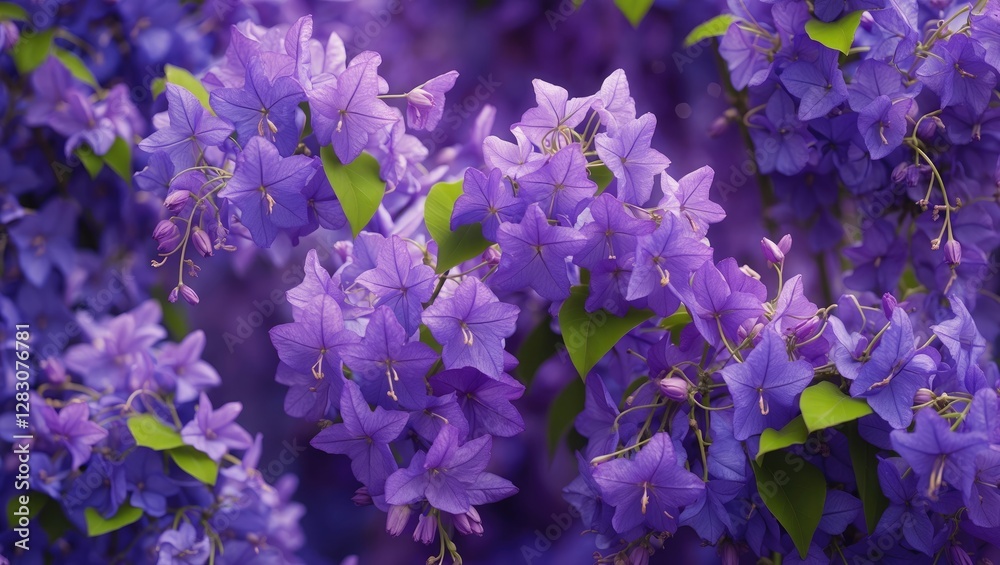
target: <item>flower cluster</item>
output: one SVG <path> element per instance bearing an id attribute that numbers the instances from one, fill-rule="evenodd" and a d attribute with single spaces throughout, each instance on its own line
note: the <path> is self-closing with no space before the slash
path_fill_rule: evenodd
<path id="1" fill-rule="evenodd" d="M 912 268 L 911 280 L 927 289 L 926 315 L 930 320 L 947 316 L 944 297 L 955 292 L 971 309 L 997 272 L 990 255 L 998 244 L 995 172 L 997 144 L 995 89 L 998 79 L 997 34 L 1000 6 L 995 2 L 817 2 L 811 7 L 805 3 L 748 1 L 730 14 L 731 23 L 718 45 L 737 93 L 737 109 L 730 115 L 748 130 L 755 154 L 763 184 L 772 186 L 788 219 L 810 220 L 810 246 L 817 252 L 834 252 L 846 233 L 854 244 L 844 251 L 852 268 L 843 281 L 849 288 L 878 295 L 895 290 L 909 264 Z"/>
<path id="2" fill-rule="evenodd" d="M 324 42 L 314 39 L 312 17 L 307 15 L 291 25 L 265 29 L 246 20 L 233 28 L 227 53 L 200 81 L 189 75 L 181 84 L 169 82 L 165 85 L 168 110 L 156 120 L 160 127 L 138 145 L 150 158 L 148 166 L 136 175 L 137 187 L 161 195 L 170 215 L 152 232 L 162 259 L 153 263 L 157 268 L 176 255 L 179 266 L 178 282 L 170 294 L 171 302 L 181 298 L 194 305 L 200 301 L 196 291 L 184 283 L 185 267 L 193 277 L 199 269 L 192 252 L 207 258 L 219 250 L 234 251 L 233 235 L 245 236 L 258 247 L 269 248 L 280 234 L 296 241 L 320 228 L 338 231 L 350 221 L 356 232 L 381 209 L 388 216 L 394 201 L 404 204 L 447 170 L 429 171 L 422 164 L 429 152 L 406 128 L 433 130 L 442 118 L 445 93 L 453 86 L 458 74 L 453 71 L 427 81 L 404 94 L 388 94 L 388 83 L 378 75 L 381 56 L 368 50 L 348 60 L 343 42 L 335 32 Z M 371 195 L 354 195 L 353 177 L 386 185 L 378 191 L 394 195 L 364 213 Z M 406 115 L 385 102 L 392 99 L 404 100 Z M 349 201 L 346 212 L 338 194 Z"/>

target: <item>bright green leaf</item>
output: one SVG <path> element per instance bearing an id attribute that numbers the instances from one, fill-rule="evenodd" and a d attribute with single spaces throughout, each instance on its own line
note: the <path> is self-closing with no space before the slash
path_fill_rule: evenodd
<path id="1" fill-rule="evenodd" d="M 80 160 L 91 177 L 92 178 L 96 178 L 104 166 L 104 161 L 102 157 L 95 154 L 89 146 L 85 145 L 82 145 L 73 152 Z"/>
<path id="2" fill-rule="evenodd" d="M 24 75 L 34 70 L 42 64 L 51 52 L 54 34 L 54 29 L 34 33 L 25 33 L 21 35 L 19 40 L 13 47 L 11 51 L 16 66 L 19 72 Z"/>
<path id="3" fill-rule="evenodd" d="M 158 98 L 161 94 L 165 91 L 166 81 L 164 77 L 158 77 L 151 82 L 150 88 L 154 99 Z"/>
<path id="4" fill-rule="evenodd" d="M 369 154 L 364 153 L 347 165 L 342 164 L 335 154 L 331 146 L 322 146 L 321 151 L 322 163 L 328 179 L 341 204 L 355 237 L 365 227 L 375 214 L 385 194 L 385 183 L 379 178 L 380 170 L 378 161 Z"/>
<path id="5" fill-rule="evenodd" d="M 527 387 L 531 385 L 538 370 L 544 362 L 557 353 L 562 342 L 561 338 L 551 330 L 551 317 L 547 317 L 537 325 L 521 344 L 516 355 L 519 363 L 516 369 L 516 373 L 522 383 Z"/>
<path id="6" fill-rule="evenodd" d="M 761 463 L 752 462 L 758 490 L 763 502 L 789 534 L 803 560 L 807 554 L 811 541 L 822 517 L 826 496 L 827 485 L 822 471 L 796 455 L 784 452 L 766 454 Z"/>
<path id="7" fill-rule="evenodd" d="M 193 477 L 206 484 L 214 486 L 216 482 L 219 468 L 217 463 L 211 459 L 208 455 L 190 446 L 185 446 L 171 449 L 167 452 L 178 466 Z"/>
<path id="8" fill-rule="evenodd" d="M 91 71 L 81 59 L 76 54 L 56 46 L 53 50 L 53 54 L 69 71 L 72 76 L 96 89 L 101 88 Z"/>
<path id="9" fill-rule="evenodd" d="M 692 322 L 692 317 L 683 304 L 674 313 L 669 316 L 662 319 L 659 324 L 659 327 L 665 330 L 672 331 L 676 331 L 681 329 Z"/>
<path id="10" fill-rule="evenodd" d="M 889 502 L 881 488 L 878 476 L 878 448 L 865 441 L 858 432 L 856 423 L 851 423 L 847 428 L 849 451 L 860 498 L 862 502 L 868 534 L 873 532 Z"/>
<path id="11" fill-rule="evenodd" d="M 853 43 L 856 31 L 860 23 L 862 11 L 856 11 L 845 15 L 836 21 L 827 23 L 813 18 L 805 23 L 805 30 L 810 38 L 832 49 L 848 54 Z"/>
<path id="12" fill-rule="evenodd" d="M 809 433 L 801 416 L 800 415 L 780 430 L 770 429 L 772 428 L 765 429 L 760 438 L 758 453 L 756 459 L 758 464 L 766 454 L 783 449 L 792 445 L 804 444 L 808 438 Z"/>
<path id="13" fill-rule="evenodd" d="M 209 93 L 200 80 L 185 69 L 168 64 L 165 67 L 165 78 L 166 82 L 180 86 L 186 89 L 194 95 L 201 103 L 204 107 L 214 114 L 209 102 Z"/>
<path id="14" fill-rule="evenodd" d="M 804 389 L 800 399 L 800 407 L 807 429 L 811 432 L 855 420 L 861 417 L 873 413 L 868 403 L 863 400 L 852 398 L 841 391 L 837 386 L 830 382 L 824 381 Z"/>
<path id="15" fill-rule="evenodd" d="M 653 5 L 654 0 L 615 0 L 615 3 L 622 12 L 634 27 L 637 27 Z"/>
<path id="16" fill-rule="evenodd" d="M 581 377 L 585 378 L 590 369 L 627 333 L 653 315 L 652 311 L 631 309 L 624 317 L 619 317 L 602 310 L 592 313 L 586 312 L 585 303 L 590 289 L 585 286 L 576 286 L 571 289 L 571 295 L 562 305 L 559 315 L 559 321 L 564 343 L 574 365 Z"/>
<path id="17" fill-rule="evenodd" d="M 156 416 L 147 413 L 134 415 L 127 420 L 127 425 L 138 445 L 158 451 L 179 447 L 185 445 L 178 431 L 162 423 Z"/>
<path id="18" fill-rule="evenodd" d="M 106 534 L 120 529 L 136 522 L 143 517 L 143 510 L 126 503 L 120 506 L 116 514 L 110 518 L 104 518 L 95 508 L 86 508 L 85 513 L 85 518 L 88 536 L 94 537 Z"/>
<path id="19" fill-rule="evenodd" d="M 7 20 L 28 21 L 28 14 L 21 6 L 8 2 L 0 2 L 0 20 Z"/>
<path id="20" fill-rule="evenodd" d="M 131 184 L 132 176 L 132 145 L 122 138 L 118 137 L 103 158 L 108 167 L 129 184 Z"/>
<path id="21" fill-rule="evenodd" d="M 587 168 L 590 179 L 596 183 L 598 188 L 597 193 L 598 194 L 602 193 L 610 184 L 613 179 L 614 181 L 614 175 L 607 166 L 602 164 L 597 166 Z"/>
<path id="22" fill-rule="evenodd" d="M 458 181 L 448 183 L 437 183 L 430 190 L 426 200 L 424 213 L 427 230 L 438 245 L 438 256 L 436 271 L 442 273 L 463 262 L 481 255 L 491 243 L 483 237 L 480 224 L 464 225 L 453 231 L 449 228 L 455 202 L 463 193 L 463 183 Z"/>
<path id="23" fill-rule="evenodd" d="M 689 47 L 705 39 L 724 35 L 730 26 L 735 20 L 733 14 L 721 14 L 695 27 L 684 40 L 684 46 Z"/>
<path id="24" fill-rule="evenodd" d="M 577 415 L 583 410 L 585 398 L 585 388 L 582 380 L 574 380 L 556 398 L 549 410 L 547 435 L 548 441 L 549 455 L 554 454 L 561 438 L 570 430 Z"/>

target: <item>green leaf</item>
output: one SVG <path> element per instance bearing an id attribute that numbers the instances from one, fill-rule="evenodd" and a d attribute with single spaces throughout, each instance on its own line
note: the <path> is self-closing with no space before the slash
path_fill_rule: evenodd
<path id="1" fill-rule="evenodd" d="M 806 428 L 811 432 L 855 420 L 861 417 L 872 413 L 870 406 L 863 400 L 852 398 L 841 391 L 837 386 L 830 382 L 824 381 L 804 389 L 800 399 L 800 407 Z"/>
<path id="2" fill-rule="evenodd" d="M 877 469 L 878 465 L 878 448 L 865 441 L 858 432 L 857 423 L 853 422 L 847 428 L 847 434 L 852 466 L 863 508 L 868 533 L 873 533 L 882 515 L 889 503 L 880 486 Z"/>
<path id="3" fill-rule="evenodd" d="M 584 381 L 574 379 L 559 395 L 554 401 L 549 410 L 547 432 L 549 455 L 553 455 L 562 437 L 570 430 L 576 417 L 584 409 L 585 393 Z"/>
<path id="4" fill-rule="evenodd" d="M 341 204 L 355 237 L 365 227 L 375 214 L 385 194 L 385 184 L 379 177 L 380 168 L 377 160 L 367 153 L 363 153 L 349 164 L 345 165 L 337 158 L 331 146 L 322 146 L 321 153 L 323 166 L 328 179 Z"/>
<path id="5" fill-rule="evenodd" d="M 186 89 L 194 95 L 201 103 L 204 107 L 214 114 L 209 102 L 209 93 L 200 80 L 185 69 L 168 64 L 165 67 L 165 78 L 166 82 L 180 86 Z M 154 87 L 154 97 L 156 94 Z"/>
<path id="6" fill-rule="evenodd" d="M 158 451 L 179 447 L 184 445 L 180 432 L 164 424 L 154 415 L 146 413 L 130 417 L 127 421 L 127 425 L 138 445 Z"/>
<path id="7" fill-rule="evenodd" d="M 216 482 L 219 468 L 217 463 L 211 459 L 208 455 L 198 450 L 191 446 L 184 446 L 171 449 L 167 452 L 178 466 L 193 477 L 208 485 L 214 486 Z"/>
<path id="8" fill-rule="evenodd" d="M 7 20 L 28 21 L 28 14 L 21 6 L 8 2 L 0 2 L 0 20 Z"/>
<path id="9" fill-rule="evenodd" d="M 74 53 L 58 47 L 54 47 L 52 53 L 69 71 L 72 76 L 96 89 L 101 88 L 91 71 L 81 59 Z"/>
<path id="10" fill-rule="evenodd" d="M 724 35 L 727 31 L 731 24 L 735 21 L 735 17 L 731 14 L 721 14 L 695 27 L 687 36 L 684 41 L 684 46 L 689 47 L 705 39 Z"/>
<path id="11" fill-rule="evenodd" d="M 679 330 L 692 322 L 692 317 L 683 304 L 674 313 L 660 321 L 659 327 L 665 330 L 672 331 Z"/>
<path id="12" fill-rule="evenodd" d="M 19 73 L 24 75 L 34 70 L 43 63 L 51 51 L 54 34 L 54 30 L 51 29 L 36 33 L 24 33 L 12 49 L 12 56 Z"/>
<path id="13" fill-rule="evenodd" d="M 480 224 L 464 225 L 453 231 L 449 228 L 455 202 L 463 193 L 463 181 L 447 183 L 437 183 L 430 190 L 426 200 L 424 213 L 427 230 L 438 245 L 438 256 L 436 271 L 442 273 L 463 262 L 479 256 L 490 246 L 490 242 L 482 236 Z"/>
<path id="14" fill-rule="evenodd" d="M 653 5 L 654 0 L 615 0 L 615 3 L 622 12 L 634 27 L 637 27 Z"/>
<path id="15" fill-rule="evenodd" d="M 653 315 L 652 311 L 631 309 L 624 317 L 618 317 L 604 310 L 592 313 L 586 312 L 585 305 L 589 290 L 587 286 L 574 286 L 571 290 L 571 295 L 563 304 L 559 313 L 559 323 L 565 345 L 572 361 L 580 376 L 585 379 L 588 372 L 627 333 Z"/>
<path id="16" fill-rule="evenodd" d="M 789 534 L 803 559 L 807 555 L 811 541 L 821 519 L 825 503 L 827 486 L 822 471 L 794 454 L 783 452 L 766 454 L 761 463 L 751 461 L 756 479 L 759 494 L 767 507 Z"/>
<path id="17" fill-rule="evenodd" d="M 160 96 L 165 90 L 166 85 L 166 81 L 164 77 L 156 77 L 151 83 L 150 87 L 154 100 Z"/>
<path id="18" fill-rule="evenodd" d="M 859 25 L 863 11 L 855 11 L 844 16 L 836 21 L 827 23 L 813 18 L 805 23 L 805 30 L 810 38 L 832 49 L 848 54 L 853 43 L 856 31 Z"/>
<path id="19" fill-rule="evenodd" d="M 34 491 L 22 492 L 17 490 L 9 501 L 6 509 L 7 525 L 17 524 L 19 516 L 14 513 L 18 511 L 21 505 L 19 500 L 20 496 L 28 496 L 29 500 L 27 505 L 28 511 L 28 517 L 31 522 L 39 519 L 41 510 L 46 506 L 50 499 L 48 496 L 40 492 Z"/>
<path id="20" fill-rule="evenodd" d="M 551 316 L 547 316 L 544 320 L 536 326 L 520 345 L 516 355 L 519 363 L 515 371 L 521 382 L 527 387 L 531 385 L 538 370 L 542 364 L 558 352 L 562 339 L 551 328 Z"/>
<path id="21" fill-rule="evenodd" d="M 132 145 L 122 138 L 118 137 L 108 151 L 103 157 L 103 160 L 108 166 L 112 170 L 127 183 L 131 185 L 132 177 Z"/>
<path id="22" fill-rule="evenodd" d="M 441 344 L 435 339 L 427 326 L 423 324 L 420 324 L 419 329 L 419 338 L 421 342 L 427 345 L 432 349 L 439 354 L 441 353 L 443 348 Z"/>
<path id="23" fill-rule="evenodd" d="M 104 166 L 104 161 L 102 157 L 95 154 L 89 146 L 85 145 L 80 145 L 74 152 L 84 166 L 91 178 L 96 178 Z"/>
<path id="24" fill-rule="evenodd" d="M 766 454 L 783 449 L 792 445 L 804 444 L 808 438 L 809 433 L 801 415 L 779 430 L 771 429 L 772 428 L 765 429 L 760 438 L 758 453 L 756 459 L 758 464 Z"/>
<path id="25" fill-rule="evenodd" d="M 86 508 L 85 513 L 85 518 L 88 536 L 95 537 L 115 531 L 134 523 L 141 519 L 143 515 L 142 509 L 134 507 L 127 503 L 120 506 L 116 514 L 110 518 L 104 518 L 95 508 Z"/>
<path id="26" fill-rule="evenodd" d="M 597 193 L 598 194 L 602 193 L 610 184 L 613 179 L 614 181 L 614 175 L 606 165 L 601 164 L 597 166 L 587 168 L 590 179 L 596 183 L 598 188 Z"/>

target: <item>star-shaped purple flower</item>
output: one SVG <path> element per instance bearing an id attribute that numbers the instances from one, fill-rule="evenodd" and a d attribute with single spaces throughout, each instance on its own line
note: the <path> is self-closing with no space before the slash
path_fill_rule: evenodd
<path id="1" fill-rule="evenodd" d="M 252 437 L 244 428 L 235 422 L 243 407 L 241 402 L 232 402 L 222 405 L 219 409 L 214 410 L 210 401 L 205 393 L 201 393 L 195 417 L 182 428 L 181 437 L 185 443 L 207 454 L 218 463 L 229 449 L 247 449 L 253 444 Z"/>
<path id="2" fill-rule="evenodd" d="M 511 130 L 517 143 L 511 143 L 494 136 L 487 137 L 483 142 L 483 154 L 485 162 L 489 168 L 499 168 L 505 176 L 515 179 L 539 169 L 545 162 L 545 156 L 541 153 L 535 151 L 531 142 L 520 128 L 515 127 Z"/>
<path id="3" fill-rule="evenodd" d="M 646 204 L 652 192 L 654 177 L 669 166 L 670 160 L 661 153 L 651 148 L 652 136 L 656 126 L 656 119 L 653 114 L 647 113 L 632 121 L 622 124 L 613 135 L 606 133 L 598 134 L 595 143 L 599 157 L 614 175 L 617 180 L 617 193 L 619 198 L 625 202 L 641 206 Z"/>
<path id="4" fill-rule="evenodd" d="M 586 168 L 587 161 L 579 144 L 575 143 L 564 147 L 549 158 L 545 165 L 536 171 L 519 178 L 518 183 L 520 189 L 519 196 L 523 197 L 528 203 L 537 202 L 551 219 L 560 216 L 574 218 L 578 204 L 585 199 L 593 196 L 597 190 L 597 184 L 589 178 Z"/>
<path id="5" fill-rule="evenodd" d="M 406 96 L 407 102 L 406 116 L 409 127 L 413 129 L 434 130 L 440 121 L 444 112 L 445 96 L 453 87 L 460 73 L 453 70 L 434 78 L 411 90 Z"/>
<path id="6" fill-rule="evenodd" d="M 340 351 L 347 345 L 358 341 L 357 334 L 345 329 L 342 311 L 334 298 L 325 295 L 319 297 L 311 304 L 304 309 L 294 322 L 278 325 L 270 330 L 270 337 L 280 359 L 295 371 L 305 374 L 311 374 L 317 382 L 327 377 L 342 375 Z"/>
<path id="7" fill-rule="evenodd" d="M 604 193 L 595 198 L 577 220 L 580 232 L 586 239 L 586 243 L 580 252 L 574 256 L 574 263 L 588 269 L 595 269 L 602 261 L 613 259 L 633 253 L 636 248 L 637 237 L 650 234 L 656 227 L 656 223 L 651 220 L 637 218 L 629 212 L 627 206 L 610 194 Z"/>
<path id="8" fill-rule="evenodd" d="M 680 302 L 672 290 L 671 284 L 685 284 L 691 273 L 711 258 L 713 250 L 698 239 L 688 227 L 672 215 L 665 216 L 656 230 L 649 234 L 638 238 L 635 265 L 630 281 L 626 298 L 631 301 L 649 296 L 649 306 L 658 314 L 664 316 L 673 314 Z"/>
<path id="9" fill-rule="evenodd" d="M 519 222 L 523 216 L 526 204 L 522 198 L 515 196 L 510 186 L 502 178 L 500 169 L 496 168 L 492 169 L 488 176 L 477 169 L 469 168 L 464 174 L 463 193 L 455 202 L 451 219 L 451 229 L 454 230 L 463 225 L 481 223 L 483 236 L 492 241 L 497 241 L 497 230 L 502 222 Z"/>
<path id="10" fill-rule="evenodd" d="M 950 299 L 951 307 L 955 317 L 930 327 L 951 355 L 959 381 L 965 386 L 967 392 L 973 393 L 977 392 L 968 386 L 974 382 L 970 374 L 986 351 L 987 344 L 970 313 L 958 296 L 952 295 Z"/>
<path id="11" fill-rule="evenodd" d="M 676 181 L 665 174 L 662 178 L 664 196 L 658 204 L 659 209 L 670 212 L 688 223 L 695 235 L 702 237 L 706 235 L 710 224 L 718 223 L 726 217 L 725 210 L 709 198 L 709 194 L 714 177 L 714 172 L 711 167 L 705 166 L 694 171 Z"/>
<path id="12" fill-rule="evenodd" d="M 381 248 L 378 254 L 377 267 L 362 273 L 355 281 L 376 295 L 377 299 L 374 306 L 388 305 L 396 315 L 408 335 L 417 330 L 423 308 L 422 304 L 429 299 L 433 291 L 436 276 L 432 268 L 423 264 L 415 264 L 405 241 L 397 236 L 392 236 Z"/>
<path id="13" fill-rule="evenodd" d="M 550 225 L 539 204 L 531 204 L 527 209 L 522 221 L 517 224 L 506 222 L 501 225 L 498 232 L 498 241 L 502 250 L 500 262 L 492 281 L 496 288 L 513 291 L 530 287 L 543 297 L 554 301 L 563 300 L 569 296 L 570 285 L 566 260 L 583 248 L 584 238 L 574 229 Z"/>
<path id="14" fill-rule="evenodd" d="M 90 459 L 93 446 L 108 436 L 108 431 L 94 422 L 90 421 L 90 410 L 87 404 L 83 402 L 72 402 L 63 407 L 58 413 L 39 399 L 35 399 L 40 403 L 42 420 L 39 429 L 40 435 L 58 447 L 66 449 L 70 455 L 72 464 L 74 470 Z"/>
<path id="15" fill-rule="evenodd" d="M 469 426 L 470 438 L 486 435 L 511 438 L 525 430 L 524 422 L 517 409 L 511 402 L 521 397 L 524 392 L 524 385 L 503 374 L 500 379 L 492 378 L 477 370 L 470 368 L 443 371 L 431 377 L 430 383 L 435 395 L 440 396 L 454 393 L 457 401 Z"/>
<path id="16" fill-rule="evenodd" d="M 526 111 L 521 120 L 513 127 L 519 127 L 530 141 L 539 147 L 552 152 L 563 146 L 567 138 L 566 130 L 574 128 L 583 121 L 593 101 L 593 97 L 569 98 L 567 90 L 536 78 L 532 83 L 536 98 L 537 106 Z"/>
<path id="17" fill-rule="evenodd" d="M 984 449 L 989 449 L 985 436 L 977 432 L 952 432 L 950 423 L 932 409 L 923 409 L 917 412 L 915 430 L 911 433 L 903 429 L 894 430 L 890 436 L 893 449 L 902 456 L 913 469 L 920 481 L 920 487 L 929 499 L 935 500 L 940 489 L 946 484 L 966 494 L 971 488 L 976 468 L 975 463 L 977 454 Z"/>
<path id="18" fill-rule="evenodd" d="M 171 157 L 177 170 L 185 169 L 195 164 L 197 158 L 208 148 L 220 145 L 227 139 L 233 130 L 232 125 L 225 120 L 212 115 L 204 108 L 196 97 L 183 87 L 168 83 L 165 88 L 168 104 L 169 126 L 157 130 L 139 143 L 139 148 L 148 153 L 165 150 Z"/>
<path id="19" fill-rule="evenodd" d="M 423 312 L 422 321 L 430 330 L 437 341 L 443 345 L 442 357 L 446 368 L 472 367 L 494 378 L 498 378 L 503 371 L 505 339 L 514 333 L 519 310 L 517 306 L 501 302 L 487 286 L 474 276 L 464 279 L 450 297 L 441 297 Z"/>
<path id="20" fill-rule="evenodd" d="M 837 60 L 837 52 L 826 48 L 816 61 L 796 61 L 787 66 L 780 75 L 780 79 L 791 94 L 799 98 L 798 119 L 809 120 L 825 116 L 848 98 L 848 90 Z"/>

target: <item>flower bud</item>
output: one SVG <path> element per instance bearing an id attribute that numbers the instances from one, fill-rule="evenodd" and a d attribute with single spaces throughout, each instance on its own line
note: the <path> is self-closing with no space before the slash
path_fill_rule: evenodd
<path id="1" fill-rule="evenodd" d="M 176 303 L 179 297 L 183 299 L 190 304 L 195 305 L 199 303 L 200 299 L 196 292 L 190 287 L 182 283 L 181 283 L 172 290 L 168 296 L 168 301 L 172 303 Z"/>
<path id="2" fill-rule="evenodd" d="M 345 262 L 353 255 L 353 243 L 349 241 L 338 241 L 333 246 L 333 250 L 341 262 Z"/>
<path id="3" fill-rule="evenodd" d="M 921 120 L 916 132 L 918 137 L 922 140 L 927 141 L 931 140 L 938 130 L 944 128 L 944 124 L 942 120 L 936 116 L 935 116 Z"/>
<path id="4" fill-rule="evenodd" d="M 405 96 L 408 103 L 418 108 L 424 109 L 433 107 L 434 103 L 434 99 L 432 94 L 422 88 L 418 87 L 412 90 Z"/>
<path id="5" fill-rule="evenodd" d="M 484 532 L 480 515 L 476 509 L 472 506 L 466 513 L 453 515 L 456 530 L 464 535 L 473 534 L 482 536 Z"/>
<path id="6" fill-rule="evenodd" d="M 212 256 L 214 252 L 211 238 L 208 233 L 200 228 L 196 227 L 192 232 L 191 236 L 196 250 L 204 257 Z"/>
<path id="7" fill-rule="evenodd" d="M 949 558 L 951 565 L 973 565 L 973 561 L 967 551 L 956 545 L 952 544 L 949 548 Z"/>
<path id="8" fill-rule="evenodd" d="M 413 534 L 414 541 L 420 542 L 428 546 L 435 538 L 437 530 L 437 519 L 427 514 L 421 514 L 418 519 L 418 522 Z"/>
<path id="9" fill-rule="evenodd" d="M 718 551 L 721 565 L 739 565 L 739 553 L 737 547 L 732 542 L 726 541 L 719 544 Z"/>
<path id="10" fill-rule="evenodd" d="M 630 565 L 648 565 L 650 556 L 649 550 L 640 545 L 632 549 L 629 554 L 629 561 Z"/>
<path id="11" fill-rule="evenodd" d="M 486 262 L 488 267 L 492 268 L 498 265 L 500 261 L 501 254 L 499 250 L 490 245 L 482 255 L 482 259 Z"/>
<path id="12" fill-rule="evenodd" d="M 870 32 L 875 24 L 874 18 L 870 14 L 869 12 L 865 11 L 862 15 L 858 26 L 866 31 Z"/>
<path id="13" fill-rule="evenodd" d="M 356 506 L 365 506 L 372 505 L 373 501 L 367 487 L 363 486 L 356 490 L 354 495 L 351 499 Z"/>
<path id="14" fill-rule="evenodd" d="M 898 303 L 897 299 L 891 294 L 891 293 L 887 292 L 883 294 L 881 302 L 884 315 L 888 319 L 892 319 L 892 314 Z"/>
<path id="15" fill-rule="evenodd" d="M 725 134 L 729 127 L 731 120 L 725 113 L 724 115 L 717 117 L 710 125 L 708 129 L 708 136 L 711 138 L 715 138 L 720 137 Z"/>
<path id="16" fill-rule="evenodd" d="M 920 388 L 916 393 L 914 399 L 915 405 L 922 405 L 930 403 L 936 399 L 936 394 L 932 390 L 925 388 Z"/>
<path id="17" fill-rule="evenodd" d="M 683 401 L 687 399 L 688 391 L 688 384 L 683 378 L 673 377 L 669 377 L 660 380 L 659 385 L 660 391 L 666 398 L 677 401 Z"/>
<path id="18" fill-rule="evenodd" d="M 158 251 L 165 253 L 174 250 L 180 242 L 182 237 L 179 229 L 176 224 L 169 220 L 161 220 L 154 229 L 153 235 L 153 239 L 157 241 L 158 245 Z"/>
<path id="19" fill-rule="evenodd" d="M 0 22 L 0 50 L 5 50 L 13 48 L 20 38 L 19 31 L 16 25 L 11 21 L 5 21 Z"/>
<path id="20" fill-rule="evenodd" d="M 779 245 L 766 237 L 761 240 L 761 249 L 764 256 L 769 264 L 781 264 L 784 260 L 784 252 L 780 249 Z"/>
<path id="21" fill-rule="evenodd" d="M 955 266 L 959 265 L 961 263 L 962 253 L 962 249 L 960 243 L 956 240 L 953 239 L 946 242 L 944 246 L 945 261 L 948 265 Z"/>
<path id="22" fill-rule="evenodd" d="M 386 532 L 393 536 L 399 536 L 405 528 L 410 518 L 412 511 L 409 505 L 392 505 L 387 513 L 386 522 Z"/>
<path id="23" fill-rule="evenodd" d="M 167 195 L 163 204 L 172 214 L 176 214 L 180 212 L 190 199 L 191 195 L 190 191 L 182 189 L 180 190 L 176 190 Z"/>

